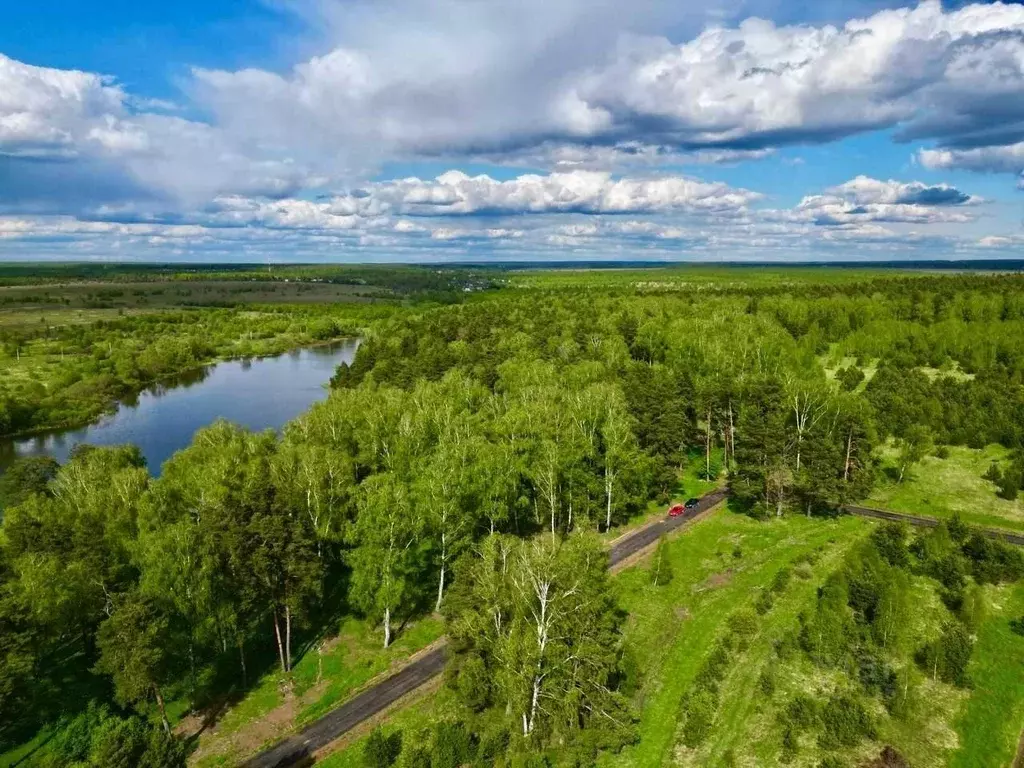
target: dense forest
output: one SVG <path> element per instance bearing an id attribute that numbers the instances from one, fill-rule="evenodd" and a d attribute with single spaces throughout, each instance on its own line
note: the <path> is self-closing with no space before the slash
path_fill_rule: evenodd
<path id="1" fill-rule="evenodd" d="M 170 704 L 196 711 L 276 665 L 283 679 L 341 615 L 366 616 L 386 647 L 415 619 L 439 610 L 453 649 L 446 681 L 473 717 L 401 745 L 376 732 L 366 750 L 367 764 L 585 765 L 636 740 L 634 701 L 638 663 L 622 649 L 623 614 L 611 596 L 603 534 L 672 499 L 681 471 L 728 484 L 733 510 L 769 524 L 786 515 L 832 518 L 840 505 L 865 498 L 880 477 L 877 448 L 888 444 L 896 454 L 892 482 L 902 482 L 924 458 L 951 446 L 1002 445 L 1008 458 L 989 469 L 1003 496 L 1016 499 L 1024 471 L 1024 282 L 1016 275 L 857 274 L 839 280 L 793 279 L 588 284 L 586 277 L 509 277 L 454 304 L 427 300 L 333 313 L 329 308 L 262 310 L 255 321 L 237 309 L 138 315 L 3 338 L 8 359 L 26 344 L 68 349 L 75 361 L 44 394 L 32 380 L 0 385 L 0 432 L 89 418 L 130 387 L 238 349 L 241 338 L 305 342 L 359 331 L 364 339 L 353 362 L 336 371 L 330 396 L 275 436 L 219 422 L 201 431 L 153 477 L 134 448 L 81 448 L 63 467 L 43 459 L 20 460 L 0 480 L 0 743 L 14 746 L 48 724 L 56 732 L 39 765 L 172 766 L 184 764 L 187 744 L 172 734 Z M 957 522 L 912 540 L 902 528 L 879 528 L 821 588 L 818 601 L 780 655 L 803 654 L 824 668 L 859 669 L 863 691 L 897 714 L 910 694 L 899 675 L 911 668 L 965 686 L 977 584 L 1017 581 L 1024 570 L 1019 551 L 980 537 Z M 855 695 L 795 702 L 783 735 L 795 752 L 804 725 L 818 722 L 838 746 L 872 731 L 871 719 Z M 739 618 L 687 697 L 683 743 L 696 749 L 713 723 L 718 682 L 745 630 Z M 948 619 L 940 639 L 916 647 L 898 626 L 912 574 L 939 584 Z"/>

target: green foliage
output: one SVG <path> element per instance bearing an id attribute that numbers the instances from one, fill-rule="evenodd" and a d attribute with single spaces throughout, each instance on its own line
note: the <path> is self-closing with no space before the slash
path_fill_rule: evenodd
<path id="1" fill-rule="evenodd" d="M 931 433 L 925 426 L 914 424 L 907 427 L 903 436 L 897 439 L 898 455 L 897 463 L 899 470 L 898 482 L 902 482 L 908 469 L 919 462 L 932 451 L 934 443 Z"/>
<path id="2" fill-rule="evenodd" d="M 168 631 L 168 621 L 146 600 L 134 594 L 121 598 L 113 607 L 111 616 L 100 625 L 97 635 L 97 643 L 100 653 L 96 667 L 99 672 L 109 674 L 112 678 L 117 699 L 124 704 L 132 704 L 144 701 L 154 695 L 159 705 L 165 728 L 169 729 L 161 689 L 169 675 L 167 653 L 165 642 Z"/>
<path id="3" fill-rule="evenodd" d="M 65 768 L 70 765 L 76 768 L 185 768 L 187 752 L 184 742 L 137 717 L 124 718 L 114 714 L 105 706 L 92 702 L 83 712 L 72 718 L 63 720 L 57 725 L 56 732 L 46 744 L 43 752 L 29 764 L 43 768 Z"/>
<path id="4" fill-rule="evenodd" d="M 899 523 L 885 523 L 872 533 L 872 541 L 880 556 L 890 565 L 904 569 L 909 563 L 909 553 L 906 542 L 907 536 L 907 530 L 905 524 Z"/>
<path id="5" fill-rule="evenodd" d="M 590 728 L 612 732 L 614 723 L 631 721 L 624 696 L 613 688 L 629 678 L 620 671 L 619 630 L 620 620 L 608 588 L 607 555 L 598 540 L 580 533 L 564 540 L 544 536 L 527 542 L 500 535 L 487 537 L 477 551 L 462 558 L 457 565 L 455 582 L 446 604 L 448 632 L 454 653 L 455 690 L 471 693 L 469 704 L 479 706 L 483 698 L 477 691 L 481 661 L 490 676 L 489 700 L 496 714 L 528 738 L 541 742 L 555 734 L 581 739 Z M 568 667 L 563 664 L 566 658 L 574 660 Z"/>
<path id="6" fill-rule="evenodd" d="M 748 609 L 742 609 L 730 616 L 727 623 L 730 630 L 737 635 L 748 638 L 757 632 L 758 626 L 758 619 L 756 614 Z"/>
<path id="7" fill-rule="evenodd" d="M 693 748 L 699 746 L 707 737 L 713 727 L 715 715 L 717 708 L 717 696 L 712 690 L 700 689 L 688 696 L 684 704 L 685 720 L 682 731 L 682 741 L 688 747 Z"/>
<path id="8" fill-rule="evenodd" d="M 933 678 L 959 686 L 968 685 L 967 669 L 973 648 L 974 640 L 965 626 L 960 621 L 948 621 L 944 626 L 941 636 L 935 640 L 924 645 L 916 654 L 916 659 L 923 672 Z"/>
<path id="9" fill-rule="evenodd" d="M 853 695 L 840 693 L 832 696 L 823 706 L 820 715 L 822 730 L 818 740 L 824 748 L 831 749 L 858 745 L 864 738 L 874 738 L 876 733 L 874 722 L 861 701 Z"/>
<path id="10" fill-rule="evenodd" d="M 854 391 L 865 379 L 865 375 L 862 369 L 853 365 L 843 368 L 836 371 L 836 379 L 839 383 L 841 388 L 846 391 Z"/>
<path id="11" fill-rule="evenodd" d="M 4 509 L 21 504 L 34 494 L 47 494 L 49 484 L 55 477 L 60 466 L 52 457 L 39 456 L 37 457 L 25 457 L 14 460 L 0 475 L 0 521 Z"/>
<path id="12" fill-rule="evenodd" d="M 362 764 L 366 768 L 387 768 L 394 765 L 402 751 L 402 732 L 394 732 L 387 736 L 381 728 L 377 726 L 370 734 L 363 747 Z"/>
<path id="13" fill-rule="evenodd" d="M 222 424 L 203 431 L 153 480 L 132 449 L 83 450 L 55 474 L 51 462 L 17 462 L 0 483 L 5 519 L 0 548 L 0 734 L 54 720 L 59 690 L 74 714 L 88 701 L 80 687 L 148 709 L 166 687 L 195 705 L 266 670 L 260 661 L 276 654 L 287 686 L 293 661 L 344 613 L 361 613 L 390 640 L 411 621 L 438 607 L 446 615 L 453 652 L 449 683 L 475 716 L 519 735 L 525 718 L 529 750 L 558 745 L 582 765 L 632 739 L 631 696 L 644 663 L 624 651 L 603 548 L 586 537 L 644 513 L 651 498 L 675 498 L 679 471 L 727 477 L 736 502 L 756 516 L 818 515 L 866 495 L 874 479 L 873 449 L 881 438 L 895 437 L 901 478 L 930 453 L 933 445 L 1024 444 L 1019 386 L 1024 370 L 1024 305 L 1019 279 L 997 275 L 913 276 L 795 272 L 769 276 L 667 269 L 658 272 L 482 274 L 474 270 L 307 267 L 281 270 L 298 284 L 291 297 L 325 284 L 418 301 L 371 307 L 253 305 L 251 291 L 277 295 L 280 282 L 245 269 L 177 276 L 162 270 L 53 267 L 42 276 L 53 283 L 73 272 L 118 281 L 101 287 L 33 289 L 46 305 L 103 303 L 113 310 L 86 322 L 0 323 L 0 431 L 87 419 L 154 378 L 221 357 L 266 352 L 358 331 L 364 339 L 354 362 L 337 370 L 331 396 L 278 435 L 256 435 Z M 779 647 L 780 658 L 799 651 L 904 716 L 913 710 L 914 684 L 905 661 L 917 617 L 913 591 L 928 576 L 967 629 L 950 629 L 922 651 L 922 671 L 963 682 L 971 629 L 985 623 L 981 584 L 1013 582 L 1024 573 L 1021 553 L 953 522 L 908 544 L 905 530 L 882 525 L 830 580 Z M 717 691 L 744 648 L 762 641 L 758 625 L 815 571 L 805 561 L 762 581 L 752 608 L 734 613 L 687 694 L 686 739 L 698 744 L 719 715 Z M 233 307 L 135 309 L 161 290 L 204 291 L 200 279 L 215 274 L 230 283 L 218 296 Z M 111 765 L 142 743 L 133 725 L 100 729 Z M 651 563 L 648 595 L 672 593 L 671 548 L 662 540 Z M 850 700 L 832 700 L 834 743 L 866 730 Z M 410 746 L 403 760 L 469 760 L 458 748 L 434 756 L 439 733 Z M 1022 461 L 1013 453 L 992 477 L 1011 499 Z M 755 543 L 730 544 L 737 572 L 756 566 Z M 455 303 L 452 297 L 500 285 L 516 286 Z M 777 697 L 775 677 L 761 677 L 762 693 Z M 154 282 L 143 292 L 124 284 L 128 279 Z"/>
<path id="14" fill-rule="evenodd" d="M 775 573 L 771 585 L 771 591 L 776 594 L 780 594 L 785 591 L 790 581 L 792 574 L 792 570 L 788 567 L 784 567 Z"/>
<path id="15" fill-rule="evenodd" d="M 431 768 L 457 768 L 473 760 L 474 744 L 464 724 L 441 721 L 434 726 L 433 743 L 431 754 Z"/>
<path id="16" fill-rule="evenodd" d="M 834 576 L 829 579 L 821 589 L 814 612 L 809 616 L 803 615 L 801 619 L 800 644 L 815 661 L 825 666 L 839 666 L 851 652 L 851 644 L 855 634 L 853 615 L 848 605 L 849 593 L 846 581 L 840 576 Z"/>
<path id="17" fill-rule="evenodd" d="M 765 615 L 774 607 L 774 599 L 772 591 L 767 589 L 762 589 L 759 593 L 754 605 L 755 611 L 760 615 Z"/>
<path id="18" fill-rule="evenodd" d="M 810 729 L 818 722 L 819 714 L 817 702 L 808 695 L 799 692 L 788 703 L 785 710 L 785 722 L 796 729 Z"/>

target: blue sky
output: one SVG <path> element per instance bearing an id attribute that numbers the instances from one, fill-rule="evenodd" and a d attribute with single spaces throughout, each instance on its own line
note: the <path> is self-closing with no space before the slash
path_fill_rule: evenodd
<path id="1" fill-rule="evenodd" d="M 620 0 L 520 0 L 502 4 L 463 0 L 289 0 L 152 3 L 111 0 L 105 3 L 20 4 L 6 10 L 0 33 L 0 259 L 104 259 L 175 261 L 412 261 L 553 259 L 812 260 L 1024 257 L 1024 4 L 837 2 L 636 0 L 624 14 Z"/>

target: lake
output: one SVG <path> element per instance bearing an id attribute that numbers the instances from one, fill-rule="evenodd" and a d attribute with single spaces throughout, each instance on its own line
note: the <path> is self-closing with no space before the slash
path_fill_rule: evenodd
<path id="1" fill-rule="evenodd" d="M 133 399 L 122 403 L 116 412 L 86 427 L 53 431 L 25 438 L 0 438 L 0 471 L 18 455 L 49 455 L 64 463 L 74 447 L 82 443 L 109 445 L 132 443 L 139 446 L 153 475 L 158 475 L 163 462 L 176 451 L 188 445 L 196 431 L 221 417 L 254 430 L 279 429 L 327 395 L 326 387 L 338 364 L 352 361 L 359 343 L 355 338 L 320 346 L 297 349 L 279 356 L 229 361 L 193 370 L 151 386 Z"/>

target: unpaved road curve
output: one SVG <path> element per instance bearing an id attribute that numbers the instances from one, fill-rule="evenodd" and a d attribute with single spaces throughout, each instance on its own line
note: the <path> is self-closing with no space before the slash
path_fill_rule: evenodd
<path id="1" fill-rule="evenodd" d="M 281 768 L 312 764 L 312 755 L 361 723 L 379 713 L 403 696 L 425 684 L 443 671 L 446 659 L 446 648 L 442 645 L 410 663 L 399 671 L 359 694 L 294 735 L 243 763 L 243 768 Z M 610 552 L 610 565 L 614 565 L 634 555 L 655 542 L 663 535 L 684 525 L 723 500 L 727 494 L 724 490 L 716 490 L 702 497 L 697 506 L 674 518 L 666 518 L 625 536 L 612 545 Z"/>
<path id="2" fill-rule="evenodd" d="M 841 508 L 848 514 L 877 519 L 904 522 L 914 526 L 923 527 L 937 527 L 940 521 L 934 518 L 895 512 L 872 508 L 848 505 Z M 992 539 L 1000 540 L 1017 545 L 1024 545 L 1024 535 L 1001 530 L 971 526 L 986 536 Z"/>

